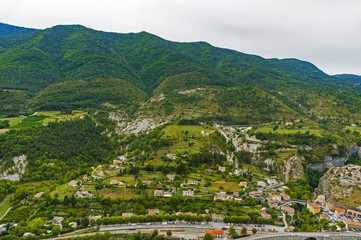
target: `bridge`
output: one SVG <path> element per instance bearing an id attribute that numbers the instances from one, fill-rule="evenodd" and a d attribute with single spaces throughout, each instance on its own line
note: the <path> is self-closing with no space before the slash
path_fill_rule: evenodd
<path id="1" fill-rule="evenodd" d="M 295 232 L 291 233 L 277 233 L 263 234 L 259 234 L 242 238 L 239 238 L 239 240 L 361 240 L 361 234 L 359 233 L 329 233 L 309 232 Z"/>
<path id="2" fill-rule="evenodd" d="M 280 183 L 276 184 L 269 186 L 265 188 L 265 191 L 270 190 L 276 188 L 278 188 L 284 185 L 284 183 Z"/>

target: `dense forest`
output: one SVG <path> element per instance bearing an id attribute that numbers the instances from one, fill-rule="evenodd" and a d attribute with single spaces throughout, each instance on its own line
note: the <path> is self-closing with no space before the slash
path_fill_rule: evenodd
<path id="1" fill-rule="evenodd" d="M 23 178 L 24 181 L 37 181 L 49 179 L 71 178 L 87 172 L 90 168 L 98 163 L 103 163 L 114 157 L 112 143 L 108 137 L 103 132 L 105 129 L 95 124 L 90 117 L 85 117 L 84 119 L 51 123 L 46 127 L 42 127 L 20 130 L 12 130 L 4 134 L 0 134 L 0 157 L 3 161 L 2 166 L 4 170 L 12 166 L 13 156 L 27 155 L 28 164 L 26 173 Z"/>

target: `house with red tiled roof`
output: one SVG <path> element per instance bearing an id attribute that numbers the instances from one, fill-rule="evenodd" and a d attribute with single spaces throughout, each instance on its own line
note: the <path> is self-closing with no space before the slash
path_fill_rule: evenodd
<path id="1" fill-rule="evenodd" d="M 159 209 L 148 209 L 148 214 L 150 215 L 155 214 L 159 214 Z"/>
<path id="2" fill-rule="evenodd" d="M 321 211 L 320 207 L 315 204 L 311 202 L 307 202 L 307 207 L 311 213 L 312 212 L 314 214 L 316 214 L 320 212 Z"/>
<path id="3" fill-rule="evenodd" d="M 332 208 L 332 212 L 333 210 L 335 214 L 340 215 L 345 215 L 346 211 L 347 210 L 337 207 L 333 206 Z"/>
<path id="4" fill-rule="evenodd" d="M 225 235 L 223 230 L 207 230 L 207 233 L 211 234 L 214 239 L 223 239 Z"/>
<path id="5" fill-rule="evenodd" d="M 264 211 L 263 210 L 260 214 L 262 218 L 264 218 L 266 220 L 271 220 L 272 218 L 272 216 L 271 215 Z"/>

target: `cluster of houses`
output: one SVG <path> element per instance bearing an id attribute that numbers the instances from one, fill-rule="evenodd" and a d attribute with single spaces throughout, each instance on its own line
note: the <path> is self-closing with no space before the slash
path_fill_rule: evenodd
<path id="1" fill-rule="evenodd" d="M 332 217 L 328 215 L 331 214 L 342 220 L 346 225 L 346 229 L 352 228 L 355 229 L 361 229 L 361 211 L 359 211 L 352 209 L 347 209 L 335 206 L 335 205 L 330 203 L 325 200 L 325 196 L 323 195 L 319 195 L 315 201 L 313 202 L 315 203 L 308 202 L 307 205 L 308 209 L 313 213 L 316 214 L 321 212 L 321 208 L 323 208 L 326 213 L 324 213 L 320 214 L 320 218 L 325 218 L 331 221 Z"/>
<path id="2" fill-rule="evenodd" d="M 173 187 L 171 191 L 157 190 L 159 189 L 154 190 L 154 196 L 163 197 L 170 197 L 174 194 L 173 193 L 177 192 L 176 191 L 175 187 L 174 189 Z"/>
<path id="3" fill-rule="evenodd" d="M 283 192 L 279 194 L 270 194 L 267 200 L 270 208 L 274 208 L 278 207 L 279 204 L 283 201 L 289 201 L 291 199 L 289 195 Z"/>
<path id="4" fill-rule="evenodd" d="M 233 192 L 233 194 L 229 195 L 225 192 L 216 192 L 215 197 L 214 195 L 214 200 L 233 200 L 240 201 L 243 199 L 239 198 L 239 192 Z"/>

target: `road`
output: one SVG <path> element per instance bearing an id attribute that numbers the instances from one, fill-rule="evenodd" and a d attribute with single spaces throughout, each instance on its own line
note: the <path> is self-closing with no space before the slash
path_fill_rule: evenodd
<path id="1" fill-rule="evenodd" d="M 286 214 L 282 211 L 281 210 L 283 217 L 282 216 L 283 220 L 284 223 L 286 229 L 287 227 L 288 229 L 288 225 L 286 219 Z"/>
<path id="2" fill-rule="evenodd" d="M 348 232 L 340 233 L 334 232 L 336 233 L 331 233 L 309 232 L 294 232 L 292 233 L 276 233 L 262 234 L 258 234 L 254 236 L 251 236 L 238 239 L 241 240 L 258 240 L 256 239 L 262 240 L 260 239 L 265 240 L 269 239 L 272 240 L 276 239 L 279 240 L 300 239 L 304 239 L 309 238 L 319 240 L 319 239 L 326 240 L 344 239 L 353 240 L 359 239 L 361 238 L 361 234 L 359 233 L 354 233 Z"/>
<path id="3" fill-rule="evenodd" d="M 102 227 L 98 230 L 101 232 L 109 231 L 113 233 L 136 233 L 139 231 L 146 233 L 151 233 L 154 229 L 158 230 L 160 234 L 165 235 L 166 230 L 172 230 L 173 234 L 172 235 L 176 237 L 188 239 L 203 237 L 207 230 L 212 229 L 224 229 L 226 233 L 231 225 L 215 222 L 211 222 L 203 225 L 201 224 L 190 224 L 184 223 L 170 224 L 152 223 L 151 225 L 141 224 L 128 224 L 105 226 Z M 264 232 L 275 231 L 284 232 L 284 228 L 276 226 L 268 225 L 263 225 L 246 224 L 238 226 L 234 226 L 238 233 L 244 225 L 250 232 L 253 227 L 257 228 L 258 232 Z M 63 236 L 60 236 L 56 239 L 76 238 L 74 237 L 81 236 L 93 235 L 97 233 L 80 234 L 82 233 L 78 231 L 78 235 L 71 235 L 71 233 Z"/>

